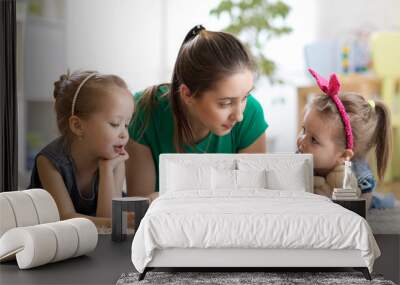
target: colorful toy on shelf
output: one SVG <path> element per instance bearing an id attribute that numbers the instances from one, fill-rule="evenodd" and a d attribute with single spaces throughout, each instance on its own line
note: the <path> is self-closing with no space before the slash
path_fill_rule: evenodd
<path id="1" fill-rule="evenodd" d="M 305 45 L 305 56 L 306 66 L 307 66 L 319 71 L 322 76 L 327 77 L 333 73 L 341 74 L 360 73 L 368 72 L 371 60 L 369 42 L 369 32 L 357 31 L 344 38 L 339 38 L 327 41 L 319 41 Z"/>
<path id="2" fill-rule="evenodd" d="M 345 45 L 341 47 L 341 73 L 345 74 L 349 73 L 350 64 L 349 57 L 350 50 L 349 46 Z"/>

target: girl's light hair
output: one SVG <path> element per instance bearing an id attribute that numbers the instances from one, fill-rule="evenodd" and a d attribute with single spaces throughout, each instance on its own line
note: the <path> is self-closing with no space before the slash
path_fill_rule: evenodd
<path id="1" fill-rule="evenodd" d="M 76 71 L 71 74 L 69 73 L 61 75 L 59 80 L 54 83 L 54 88 L 53 95 L 55 99 L 55 109 L 57 121 L 57 125 L 61 135 L 69 139 L 73 138 L 69 126 L 69 119 L 71 115 L 72 104 L 74 95 L 81 82 L 90 75 L 95 73 L 82 87 L 76 100 L 74 108 L 74 115 L 82 118 L 86 118 L 98 110 L 101 105 L 101 99 L 113 88 L 120 88 L 128 90 L 127 86 L 123 79 L 115 75 L 104 75 L 94 71 Z"/>
<path id="2" fill-rule="evenodd" d="M 365 158 L 369 151 L 374 147 L 377 165 L 377 170 L 379 179 L 383 180 L 392 150 L 392 132 L 390 116 L 390 112 L 384 103 L 380 101 L 375 101 L 375 106 L 371 106 L 364 97 L 355 93 L 341 93 L 338 98 L 341 100 L 350 119 L 354 140 L 354 158 Z M 322 118 L 328 120 L 338 127 L 333 139 L 339 147 L 345 149 L 345 136 L 343 124 L 341 121 L 337 108 L 330 98 L 324 94 L 316 96 L 306 107 L 305 111 L 307 112 L 312 109 L 317 110 L 322 116 Z"/>

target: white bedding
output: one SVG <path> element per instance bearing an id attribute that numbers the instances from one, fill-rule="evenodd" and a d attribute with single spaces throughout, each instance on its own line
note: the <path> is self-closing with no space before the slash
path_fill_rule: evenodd
<path id="1" fill-rule="evenodd" d="M 284 248 L 295 249 L 356 249 L 360 251 L 366 265 L 372 273 L 373 261 L 381 254 L 367 222 L 360 216 L 332 202 L 328 198 L 306 192 L 257 189 L 243 189 L 239 191 L 220 190 L 216 192 L 195 191 L 173 192 L 162 195 L 152 203 L 140 225 L 132 244 L 132 261 L 136 269 L 141 273 L 152 258 L 155 249 L 175 248 L 269 248 L 280 249 Z"/>

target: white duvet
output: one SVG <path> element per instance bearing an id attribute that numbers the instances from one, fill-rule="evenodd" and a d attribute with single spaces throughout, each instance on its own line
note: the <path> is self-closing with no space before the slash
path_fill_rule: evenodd
<path id="1" fill-rule="evenodd" d="M 258 189 L 248 189 L 237 191 L 224 191 L 212 192 L 186 191 L 166 193 L 154 201 L 141 222 L 132 244 L 132 261 L 136 269 L 141 273 L 152 258 L 155 249 L 175 248 L 242 248 L 305 249 L 358 249 L 371 273 L 374 261 L 380 255 L 380 251 L 373 236 L 370 228 L 366 220 L 354 213 L 334 203 L 325 197 L 305 192 L 285 191 Z"/>

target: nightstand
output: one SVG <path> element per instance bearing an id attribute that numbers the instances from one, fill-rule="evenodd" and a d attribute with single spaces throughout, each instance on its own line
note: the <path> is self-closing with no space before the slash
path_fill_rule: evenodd
<path id="1" fill-rule="evenodd" d="M 364 199 L 346 199 L 348 200 L 342 199 L 344 200 L 336 199 L 332 199 L 333 202 L 340 205 L 345 208 L 354 212 L 360 215 L 361 217 L 366 218 L 366 200 Z"/>
<path id="2" fill-rule="evenodd" d="M 127 235 L 127 212 L 135 212 L 135 232 L 136 232 L 142 219 L 144 216 L 149 206 L 149 199 L 142 197 L 123 197 L 119 198 L 112 198 L 112 241 L 122 241 L 126 239 Z"/>

